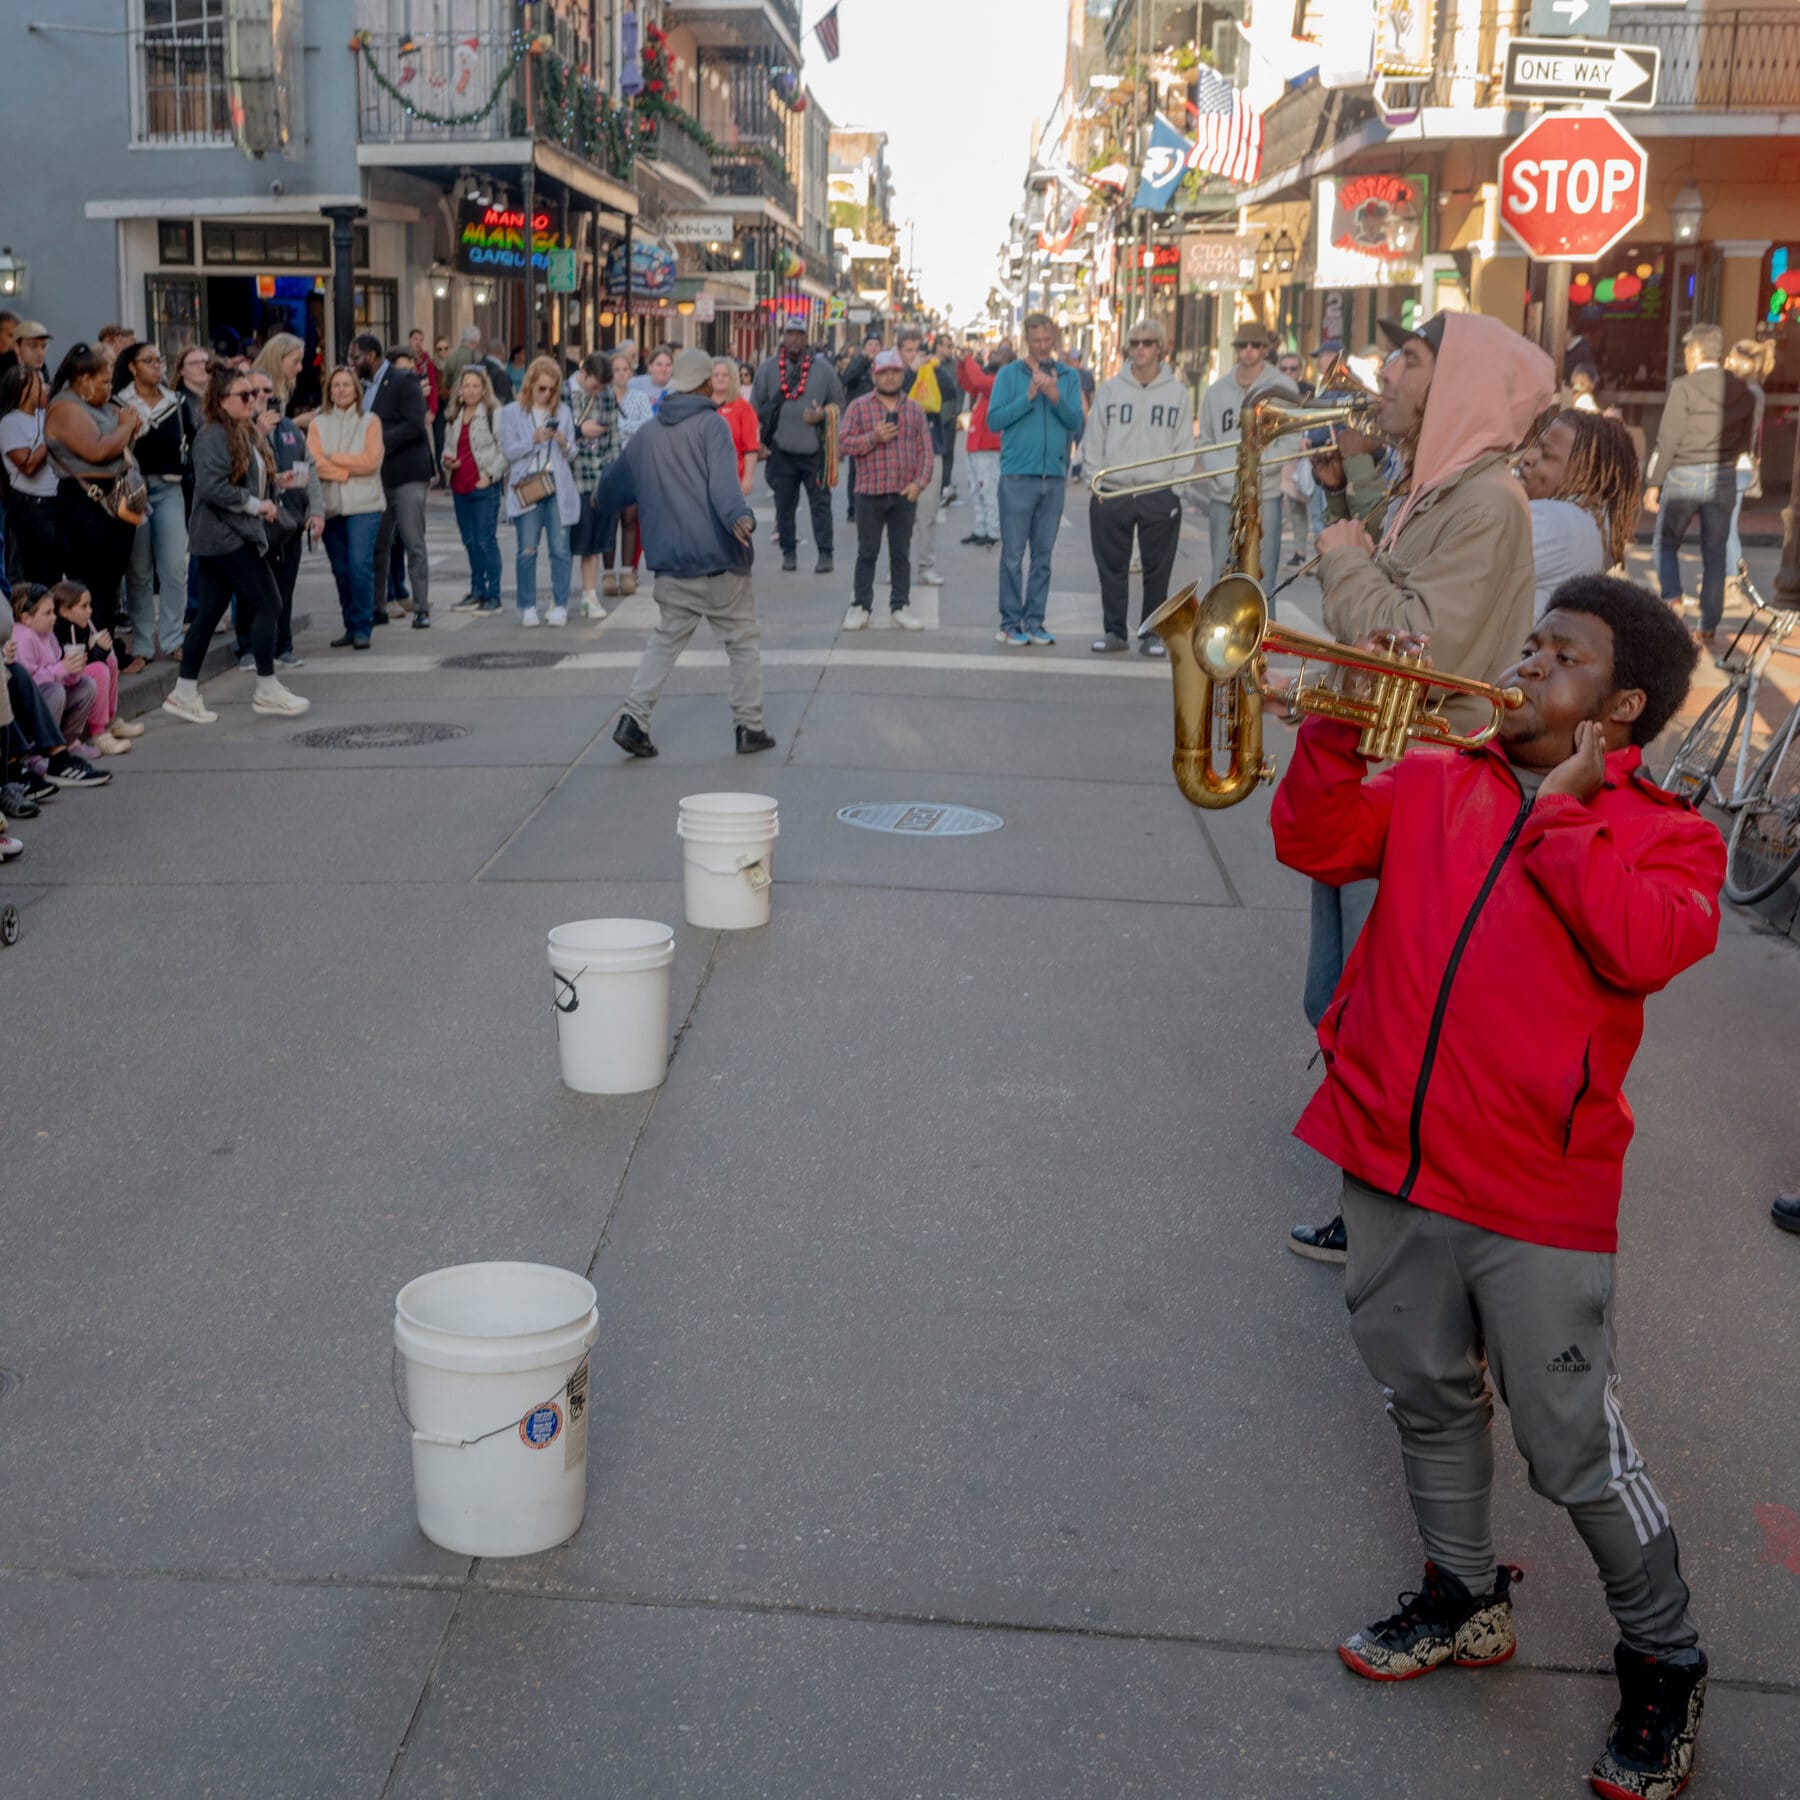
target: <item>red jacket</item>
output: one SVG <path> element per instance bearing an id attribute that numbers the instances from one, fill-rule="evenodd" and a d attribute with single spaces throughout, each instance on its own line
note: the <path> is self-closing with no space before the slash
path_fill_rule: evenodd
<path id="1" fill-rule="evenodd" d="M 1295 1130 L 1300 1139 L 1374 1187 L 1511 1238 L 1577 1251 L 1615 1251 L 1622 1166 L 1634 1121 L 1621 1087 L 1643 1032 L 1643 999 L 1715 948 L 1725 852 L 1717 830 L 1685 805 L 1634 777 L 1642 758 L 1635 747 L 1607 754 L 1605 787 L 1589 804 L 1558 794 L 1531 806 L 1499 747 L 1461 754 L 1421 747 L 1368 780 L 1353 727 L 1309 718 L 1274 803 L 1272 822 L 1279 860 L 1328 884 L 1380 876 L 1380 894 L 1317 1033 L 1326 1075 Z"/>
<path id="2" fill-rule="evenodd" d="M 964 447 L 967 452 L 1000 451 L 1001 436 L 987 428 L 988 403 L 996 376 L 985 371 L 973 357 L 965 357 L 957 367 L 958 382 L 964 392 L 975 396 Z"/>

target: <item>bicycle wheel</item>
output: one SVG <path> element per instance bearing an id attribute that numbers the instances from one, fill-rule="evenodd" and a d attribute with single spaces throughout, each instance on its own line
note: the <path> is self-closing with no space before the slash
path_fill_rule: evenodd
<path id="1" fill-rule="evenodd" d="M 1711 700 L 1678 745 L 1673 758 L 1659 785 L 1665 790 L 1696 803 L 1704 797 L 1732 750 L 1747 707 L 1747 687 L 1735 682 L 1723 689 Z"/>
<path id="2" fill-rule="evenodd" d="M 1736 815 L 1729 840 L 1724 893 L 1737 904 L 1752 904 L 1770 895 L 1800 869 L 1800 752 L 1795 746 L 1796 709 L 1757 768 L 1748 797 Z"/>

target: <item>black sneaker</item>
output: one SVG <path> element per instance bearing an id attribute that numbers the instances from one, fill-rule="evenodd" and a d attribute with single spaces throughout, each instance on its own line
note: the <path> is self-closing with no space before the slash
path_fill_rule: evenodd
<path id="1" fill-rule="evenodd" d="M 1341 1214 L 1322 1226 L 1296 1226 L 1291 1231 L 1287 1246 L 1296 1254 L 1313 1260 L 1343 1266 L 1347 1260 L 1347 1236 Z"/>
<path id="2" fill-rule="evenodd" d="M 644 728 L 631 714 L 621 714 L 613 734 L 613 741 L 632 756 L 640 758 L 652 758 L 660 754 Z"/>
<path id="3" fill-rule="evenodd" d="M 390 622 L 385 606 L 380 606 L 375 609 L 372 619 L 372 625 L 376 627 L 386 627 Z"/>
<path id="4" fill-rule="evenodd" d="M 1771 1209 L 1771 1216 L 1774 1223 L 1780 1228 L 1800 1235 L 1800 1194 L 1779 1194 Z"/>
<path id="5" fill-rule="evenodd" d="M 50 758 L 47 770 L 47 779 L 58 788 L 73 787 L 99 788 L 109 784 L 112 778 L 111 773 L 85 761 L 65 750 Z"/>
<path id="6" fill-rule="evenodd" d="M 762 729 L 739 724 L 735 727 L 736 748 L 738 755 L 747 755 L 777 747 L 775 738 Z"/>
<path id="7" fill-rule="evenodd" d="M 479 606 L 482 596 L 470 592 L 452 606 L 452 610 L 473 610 Z"/>
<path id="8" fill-rule="evenodd" d="M 1465 1667 L 1489 1667 L 1510 1659 L 1516 1650 L 1509 1588 L 1522 1574 L 1515 1566 L 1499 1564 L 1491 1593 L 1474 1597 L 1462 1582 L 1427 1560 L 1422 1591 L 1400 1593 L 1400 1611 L 1358 1631 L 1338 1647 L 1339 1658 L 1355 1673 L 1376 1681 L 1412 1680 L 1449 1661 Z"/>
<path id="9" fill-rule="evenodd" d="M 23 820 L 39 816 L 41 809 L 31 798 L 25 786 L 18 783 L 0 784 L 0 813 L 9 818 Z"/>
<path id="10" fill-rule="evenodd" d="M 354 644 L 355 640 L 352 634 L 347 631 L 330 641 L 328 648 L 351 648 Z"/>
<path id="11" fill-rule="evenodd" d="M 476 609 L 479 614 L 490 614 L 499 612 L 502 608 L 502 603 L 498 598 L 490 597 L 482 597 Z"/>
<path id="12" fill-rule="evenodd" d="M 783 571 L 791 572 L 797 570 L 797 555 L 795 551 L 784 551 L 782 555 L 781 567 Z"/>
<path id="13" fill-rule="evenodd" d="M 431 622 L 431 617 L 428 610 L 420 608 L 413 612 L 411 623 L 414 630 L 420 630 L 429 629 Z"/>
<path id="14" fill-rule="evenodd" d="M 1693 1767 L 1695 1744 L 1703 1710 L 1708 1667 L 1704 1654 L 1696 1651 L 1697 1662 L 1684 1666 L 1632 1651 L 1620 1642 L 1613 1651 L 1621 1697 L 1605 1749 L 1588 1775 L 1593 1792 L 1610 1800 L 1669 1800 L 1685 1787 Z"/>
<path id="15" fill-rule="evenodd" d="M 1116 634 L 1108 633 L 1090 643 L 1091 652 L 1097 654 L 1111 654 L 1127 651 L 1128 645 L 1125 638 Z"/>
<path id="16" fill-rule="evenodd" d="M 832 573 L 834 569 L 833 557 L 827 553 L 820 555 L 816 564 L 815 573 L 820 574 Z"/>
<path id="17" fill-rule="evenodd" d="M 55 798 L 58 789 L 47 777 L 27 772 L 22 784 L 29 800 L 40 805 Z"/>

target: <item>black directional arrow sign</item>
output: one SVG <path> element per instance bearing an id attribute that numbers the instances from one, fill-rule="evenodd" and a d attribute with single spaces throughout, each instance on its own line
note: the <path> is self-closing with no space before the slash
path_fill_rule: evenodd
<path id="1" fill-rule="evenodd" d="M 1503 83 L 1504 100 L 1558 103 L 1598 103 L 1616 107 L 1645 109 L 1654 106 L 1662 52 L 1655 46 L 1560 38 L 1556 39 L 1515 39 L 1509 44 Z"/>

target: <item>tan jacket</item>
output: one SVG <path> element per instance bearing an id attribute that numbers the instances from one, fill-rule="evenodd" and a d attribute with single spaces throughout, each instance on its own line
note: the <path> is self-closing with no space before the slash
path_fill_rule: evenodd
<path id="1" fill-rule="evenodd" d="M 1523 489 L 1508 469 L 1508 454 L 1497 449 L 1478 458 L 1463 473 L 1421 498 L 1390 543 L 1372 558 L 1359 548 L 1341 547 L 1325 553 L 1319 567 L 1325 625 L 1335 639 L 1349 644 L 1379 629 L 1429 634 L 1429 658 L 1436 667 L 1491 683 L 1519 660 L 1532 627 L 1535 574 L 1530 513 Z M 1491 709 L 1470 697 L 1447 703 L 1444 715 L 1458 731 L 1472 731 L 1491 719 Z"/>

